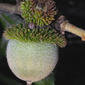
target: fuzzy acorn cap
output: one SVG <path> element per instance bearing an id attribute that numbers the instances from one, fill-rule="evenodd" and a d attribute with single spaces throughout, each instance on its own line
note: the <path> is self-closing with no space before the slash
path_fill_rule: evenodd
<path id="1" fill-rule="evenodd" d="M 22 42 L 44 42 L 49 43 L 56 44 L 61 47 L 65 47 L 66 45 L 66 41 L 65 37 L 54 29 L 50 28 L 49 27 L 40 29 L 39 28 L 29 29 L 27 26 L 27 28 L 22 25 L 24 24 L 18 24 L 20 25 L 15 25 L 11 27 L 13 28 L 8 28 L 4 33 L 5 38 L 8 39 L 14 39 L 18 40 Z"/>
<path id="2" fill-rule="evenodd" d="M 21 10 L 22 16 L 26 21 L 28 23 L 33 23 L 39 26 L 48 25 L 54 20 L 54 16 L 56 15 L 56 11 L 55 2 L 52 0 L 23 0 L 25 1 L 21 2 L 21 8 L 20 6 Z"/>

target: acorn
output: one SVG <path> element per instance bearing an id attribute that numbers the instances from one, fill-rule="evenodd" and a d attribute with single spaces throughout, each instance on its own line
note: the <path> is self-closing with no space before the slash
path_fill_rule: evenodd
<path id="1" fill-rule="evenodd" d="M 56 30 L 49 27 L 40 29 L 38 28 L 29 29 L 28 27 L 24 27 L 24 25 L 22 24 L 18 24 L 20 25 L 15 25 L 7 29 L 4 33 L 5 38 L 9 40 L 7 47 L 7 52 L 6 50 L 8 64 L 13 73 L 19 78 L 28 82 L 28 81 L 33 82 L 34 82 L 44 79 L 46 77 L 52 72 L 56 65 L 58 61 L 58 46 L 63 47 L 65 47 L 66 43 L 66 41 L 63 35 L 59 34 Z"/>

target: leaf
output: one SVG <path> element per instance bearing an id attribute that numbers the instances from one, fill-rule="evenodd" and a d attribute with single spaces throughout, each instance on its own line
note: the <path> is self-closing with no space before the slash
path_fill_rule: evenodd
<path id="1" fill-rule="evenodd" d="M 44 79 L 38 82 L 35 82 L 34 85 L 55 85 L 55 83 L 54 74 L 52 73 L 51 75 Z"/>
<path id="2" fill-rule="evenodd" d="M 4 28 L 10 27 L 10 26 L 14 24 L 18 24 L 22 22 L 23 22 L 23 18 L 22 20 L 21 17 L 17 16 L 19 15 L 11 14 L 7 12 L 0 11 L 0 23 L 3 27 Z"/>
<path id="3" fill-rule="evenodd" d="M 1 27 L 0 32 L 0 56 L 4 56 L 7 55 L 5 53 L 7 42 L 4 38 L 3 36 L 2 38 L 2 32 L 5 32 L 3 31 L 14 24 L 17 24 L 23 22 L 23 20 L 18 16 L 17 15 L 8 13 L 9 12 L 0 11 L 0 23 Z M 1 30 L 2 30 L 2 31 L 1 32 Z M 1 60 L 1 57 L 0 58 Z"/>

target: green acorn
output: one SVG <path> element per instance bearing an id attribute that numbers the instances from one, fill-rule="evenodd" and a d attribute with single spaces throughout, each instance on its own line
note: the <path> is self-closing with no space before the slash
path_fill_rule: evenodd
<path id="1" fill-rule="evenodd" d="M 65 38 L 54 29 L 50 28 L 49 27 L 40 29 L 38 28 L 29 29 L 27 26 L 27 28 L 22 25 L 24 24 L 18 24 L 20 25 L 15 25 L 11 27 L 13 28 L 8 28 L 4 33 L 5 38 L 9 40 L 7 48 L 7 59 L 9 66 L 14 74 L 19 78 L 26 81 L 30 81 L 33 82 L 41 80 L 48 76 L 53 70 L 58 60 L 58 46 L 57 48 L 56 44 L 61 47 L 65 47 L 66 43 Z"/>

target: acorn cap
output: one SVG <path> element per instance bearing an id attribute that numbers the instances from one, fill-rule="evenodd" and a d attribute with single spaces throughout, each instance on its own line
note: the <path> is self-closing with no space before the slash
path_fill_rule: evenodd
<path id="1" fill-rule="evenodd" d="M 27 26 L 27 28 L 22 25 L 24 24 L 17 24 L 19 25 L 15 25 L 10 28 L 7 29 L 4 33 L 5 38 L 8 39 L 14 39 L 18 40 L 22 42 L 44 42 L 49 43 L 56 44 L 61 47 L 65 47 L 66 45 L 66 41 L 65 37 L 54 29 L 49 27 L 40 29 L 40 28 L 29 29 Z"/>
<path id="2" fill-rule="evenodd" d="M 39 26 L 48 25 L 54 20 L 54 16 L 56 15 L 56 11 L 55 2 L 52 0 L 23 0 L 25 1 L 21 2 L 21 10 L 22 16 L 26 21 L 28 23 L 33 23 Z"/>

